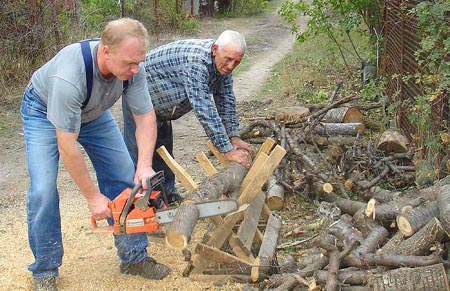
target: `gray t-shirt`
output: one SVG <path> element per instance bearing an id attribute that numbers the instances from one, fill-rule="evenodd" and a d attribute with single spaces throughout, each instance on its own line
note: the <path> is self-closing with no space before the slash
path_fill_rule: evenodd
<path id="1" fill-rule="evenodd" d="M 99 41 L 90 41 L 92 55 L 93 69 L 93 80 L 91 97 L 86 107 L 82 110 L 82 104 L 87 97 L 86 76 L 86 70 L 81 50 L 81 44 L 75 43 L 67 46 L 61 50 L 49 61 L 35 72 L 32 77 L 31 82 L 38 95 L 47 105 L 47 119 L 57 128 L 66 132 L 79 132 L 82 123 L 88 122 L 97 118 L 113 105 L 122 95 L 123 83 L 120 79 L 114 78 L 110 80 L 105 79 L 98 70 L 97 51 Z M 128 81 L 128 86 L 123 95 L 124 101 L 126 99 L 131 110 L 134 114 L 143 114 L 149 112 L 153 107 L 147 86 L 144 67 L 142 62 L 139 66 L 139 72 Z"/>

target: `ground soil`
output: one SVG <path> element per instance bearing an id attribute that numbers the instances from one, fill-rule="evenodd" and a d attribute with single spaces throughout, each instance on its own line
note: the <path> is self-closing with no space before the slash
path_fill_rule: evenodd
<path id="1" fill-rule="evenodd" d="M 151 281 L 138 277 L 120 274 L 112 236 L 92 233 L 90 223 L 90 215 L 85 200 L 61 163 L 61 168 L 58 183 L 61 200 L 62 231 L 65 253 L 58 281 L 58 290 L 118 290 L 122 291 L 141 290 L 241 290 L 242 286 L 235 284 L 219 287 L 213 286 L 211 282 L 196 282 L 181 275 L 187 264 L 180 252 L 172 250 L 160 243 L 151 243 L 148 249 L 150 255 L 158 261 L 168 265 L 172 270 L 171 274 L 161 281 Z M 18 130 L 6 138 L 2 136 L 0 147 L 0 251 L 0 290 L 32 290 L 32 279 L 27 267 L 34 259 L 28 246 L 25 205 L 28 182 L 22 132 Z M 248 69 L 235 75 L 235 93 L 239 101 L 251 102 L 259 89 L 269 76 L 272 66 L 288 53 L 294 42 L 288 27 L 282 23 L 275 11 L 264 15 L 254 17 L 202 20 L 199 31 L 194 34 L 195 37 L 215 37 L 225 29 L 234 29 L 242 32 L 247 39 L 249 64 Z M 175 140 L 175 158 L 192 176 L 196 183 L 200 183 L 207 177 L 193 158 L 198 151 L 207 152 L 206 144 L 207 136 L 192 113 L 174 122 Z M 192 37 L 193 35 L 174 35 L 164 34 L 155 38 L 154 44 L 167 42 L 174 39 Z M 191 247 L 202 237 L 206 223 L 201 223 L 196 229 Z M 120 105 L 113 106 L 113 111 L 120 124 Z M 21 123 L 18 114 L 11 114 L 11 123 Z M 183 195 L 188 195 L 186 189 L 178 185 Z M 282 1 L 274 0 L 276 4 Z"/>

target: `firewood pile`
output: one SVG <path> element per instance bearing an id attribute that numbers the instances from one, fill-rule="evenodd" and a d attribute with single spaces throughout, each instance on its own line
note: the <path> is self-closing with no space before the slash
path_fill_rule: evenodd
<path id="1" fill-rule="evenodd" d="M 372 140 L 365 135 L 364 116 L 357 106 L 348 105 L 356 98 L 347 97 L 326 106 L 293 107 L 279 109 L 273 116 L 254 118 L 248 126 L 241 131 L 242 138 L 255 145 L 270 137 L 286 150 L 286 155 L 280 165 L 266 184 L 267 193 L 266 202 L 271 210 L 283 209 L 284 192 L 299 196 L 317 205 L 314 225 L 320 223 L 321 231 L 308 239 L 278 243 L 278 249 L 302 247 L 302 249 L 273 268 L 271 277 L 259 283 L 262 290 L 291 290 L 304 286 L 312 290 L 426 290 L 430 291 L 449 290 L 446 272 L 447 260 L 447 243 L 450 226 L 450 179 L 446 178 L 436 181 L 435 173 L 426 161 L 416 161 L 407 141 L 398 131 L 387 130 Z M 284 238 L 297 238 L 296 233 L 304 235 L 309 230 L 306 224 L 290 231 Z"/>

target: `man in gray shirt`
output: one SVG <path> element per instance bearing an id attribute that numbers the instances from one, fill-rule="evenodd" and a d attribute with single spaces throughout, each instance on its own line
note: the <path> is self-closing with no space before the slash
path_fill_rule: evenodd
<path id="1" fill-rule="evenodd" d="M 132 19 L 124 18 L 107 23 L 100 40 L 90 40 L 69 45 L 57 53 L 53 58 L 34 73 L 25 91 L 21 107 L 30 183 L 27 199 L 27 215 L 29 242 L 35 261 L 28 268 L 33 274 L 34 290 L 57 291 L 56 280 L 58 269 L 62 264 L 63 250 L 57 184 L 58 164 L 60 155 L 66 168 L 84 196 L 93 217 L 98 220 L 107 219 L 111 222 L 112 213 L 107 204 L 125 189 L 139 182 L 147 189 L 146 179 L 155 173 L 152 167 L 152 158 L 156 137 L 156 117 L 147 87 L 144 70 L 140 64 L 144 59 L 149 44 L 147 31 L 141 23 Z M 146 249 L 148 245 L 146 234 L 138 234 L 114 236 L 122 273 L 139 275 L 151 279 L 162 279 L 170 272 L 169 268 L 156 262 L 148 256 Z M 136 123 L 136 136 L 139 154 L 136 171 L 118 127 L 109 109 L 122 95 L 129 105 Z M 97 185 L 89 173 L 78 143 L 82 145 L 93 164 L 96 173 Z"/>

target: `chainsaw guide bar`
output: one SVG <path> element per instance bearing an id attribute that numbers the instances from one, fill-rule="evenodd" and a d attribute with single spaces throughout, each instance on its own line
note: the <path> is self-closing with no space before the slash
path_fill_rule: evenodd
<path id="1" fill-rule="evenodd" d="M 199 218 L 206 218 L 214 216 L 223 215 L 227 214 L 234 211 L 238 209 L 238 205 L 236 201 L 232 199 L 225 199 L 223 200 L 218 200 L 202 202 L 193 204 L 199 209 Z M 164 224 L 171 223 L 177 212 L 179 208 L 170 208 L 163 210 L 157 210 L 156 214 L 158 218 L 158 224 Z"/>

